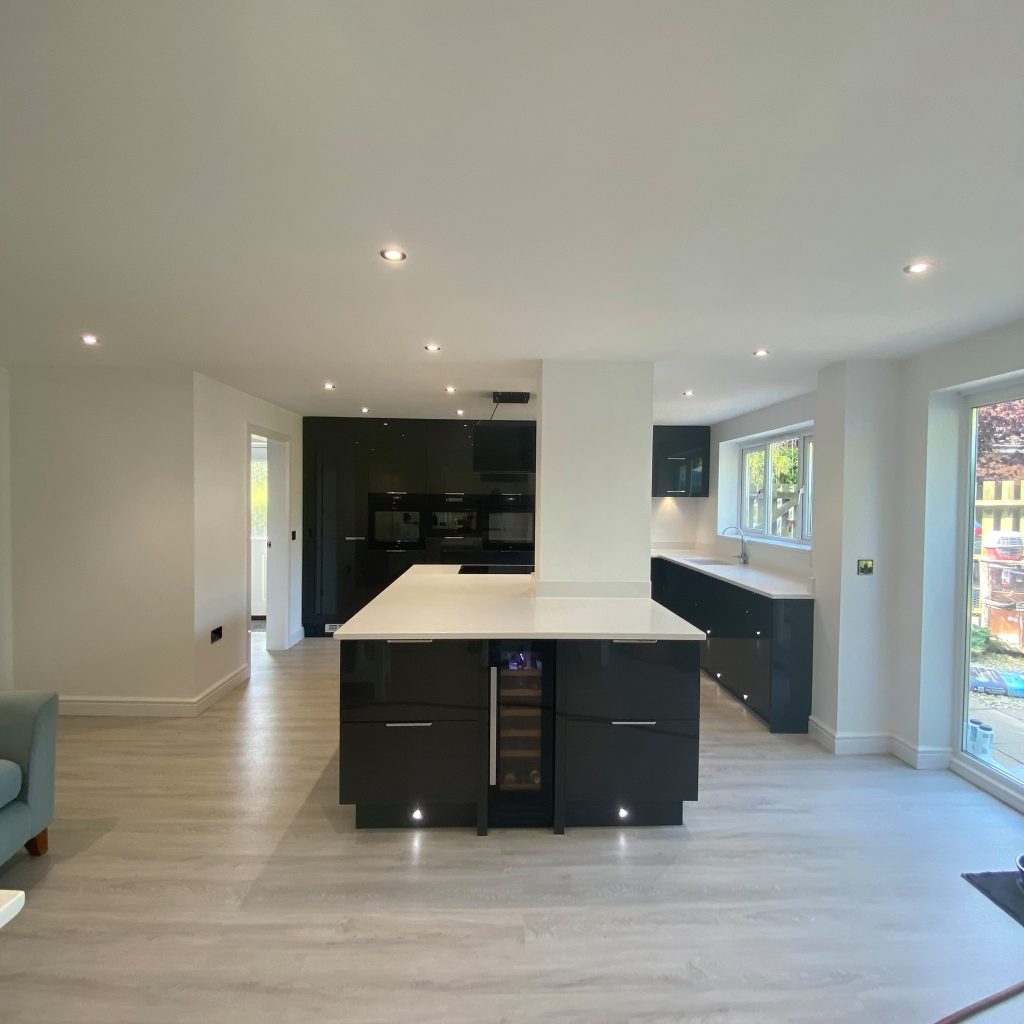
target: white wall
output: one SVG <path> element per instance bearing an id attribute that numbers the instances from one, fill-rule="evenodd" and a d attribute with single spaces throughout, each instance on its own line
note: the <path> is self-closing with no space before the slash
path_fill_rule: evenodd
<path id="1" fill-rule="evenodd" d="M 292 644 L 301 637 L 301 539 L 302 417 L 196 373 L 194 379 L 195 550 L 194 555 L 195 604 L 193 641 L 196 684 L 200 691 L 226 682 L 248 667 L 248 592 L 249 532 L 248 507 L 250 431 L 288 443 L 289 454 L 291 530 L 297 531 L 287 559 L 290 582 L 287 633 Z M 211 645 L 209 632 L 217 626 L 223 627 L 223 639 Z"/>
<path id="2" fill-rule="evenodd" d="M 700 522 L 700 509 L 713 498 L 689 498 L 655 497 L 651 499 L 651 515 L 650 538 L 652 547 L 675 548 L 691 548 L 697 545 Z"/>
<path id="3" fill-rule="evenodd" d="M 649 596 L 650 590 L 651 473 L 653 400 L 653 364 L 636 362 L 547 361 L 542 363 L 538 431 L 536 577 L 537 595 L 576 594 L 619 596 Z"/>
<path id="4" fill-rule="evenodd" d="M 13 687 L 13 654 L 11 514 L 10 443 L 10 395 L 9 374 L 6 369 L 0 368 L 0 690 Z"/>
<path id="5" fill-rule="evenodd" d="M 896 470 L 897 404 L 902 366 L 898 361 L 864 360 L 829 366 L 820 373 L 815 420 L 816 464 L 814 542 L 813 554 L 816 583 L 813 724 L 837 751 L 876 752 L 889 750 L 889 694 L 894 686 L 890 629 L 892 597 L 898 572 L 892 527 L 899 506 Z M 857 560 L 863 558 L 874 559 L 874 575 L 857 575 Z"/>
<path id="6" fill-rule="evenodd" d="M 19 689 L 58 689 L 64 697 L 178 701 L 194 695 L 191 652 L 193 535 L 192 374 L 184 371 L 15 369 L 10 371 L 13 576 L 14 680 Z"/>
<path id="7" fill-rule="evenodd" d="M 901 571 L 892 612 L 891 631 L 907 640 L 894 651 L 895 669 L 900 685 L 899 699 L 893 704 L 892 733 L 926 755 L 958 747 L 959 725 L 957 710 L 963 694 L 963 653 L 956 630 L 964 614 L 959 571 L 964 549 L 963 530 L 968 528 L 959 514 L 965 481 L 960 456 L 964 448 L 964 395 L 981 388 L 1024 378 L 1024 320 L 908 358 L 900 396 L 901 418 L 899 463 L 900 511 L 893 524 Z"/>

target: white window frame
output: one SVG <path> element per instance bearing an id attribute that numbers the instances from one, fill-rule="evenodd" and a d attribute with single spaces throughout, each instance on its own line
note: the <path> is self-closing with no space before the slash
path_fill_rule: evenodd
<path id="1" fill-rule="evenodd" d="M 761 438 L 754 444 L 743 444 L 740 450 L 739 466 L 738 511 L 737 521 L 747 536 L 794 547 L 809 547 L 812 539 L 813 525 L 805 515 L 807 490 L 806 472 L 807 466 L 806 454 L 808 442 L 814 439 L 814 430 L 795 431 L 785 430 Z M 769 517 L 773 504 L 770 447 L 775 441 L 796 439 L 799 444 L 798 459 L 799 475 L 797 497 L 796 519 L 799 527 L 799 536 L 793 539 L 773 535 L 769 528 Z M 754 529 L 743 525 L 745 517 L 745 477 L 747 454 L 760 451 L 764 453 L 765 481 L 763 498 L 764 518 L 764 529 Z M 813 499 L 811 505 L 813 515 Z"/>

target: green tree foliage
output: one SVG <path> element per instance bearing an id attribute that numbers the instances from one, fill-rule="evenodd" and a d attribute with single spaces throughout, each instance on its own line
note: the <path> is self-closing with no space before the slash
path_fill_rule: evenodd
<path id="1" fill-rule="evenodd" d="M 254 459 L 251 463 L 251 526 L 252 536 L 263 537 L 267 536 L 268 512 L 268 464 L 266 460 L 259 461 Z"/>
<path id="2" fill-rule="evenodd" d="M 775 443 L 770 446 L 773 478 L 776 485 L 789 485 L 796 486 L 799 481 L 799 441 L 794 440 Z"/>

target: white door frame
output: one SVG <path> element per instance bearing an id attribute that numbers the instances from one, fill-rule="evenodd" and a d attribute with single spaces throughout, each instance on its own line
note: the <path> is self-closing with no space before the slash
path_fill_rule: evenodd
<path id="1" fill-rule="evenodd" d="M 956 665 L 959 684 L 954 696 L 951 736 L 952 754 L 950 768 L 959 775 L 1018 810 L 1024 812 L 1024 788 L 1008 775 L 963 751 L 964 726 L 969 700 L 968 677 L 970 660 L 969 651 L 969 619 L 970 615 L 974 537 L 975 465 L 975 447 L 973 427 L 973 412 L 976 407 L 1024 398 L 1024 379 L 1012 383 L 964 391 L 961 425 L 961 446 L 958 459 L 959 509 L 958 567 L 957 578 L 959 612 L 956 627 L 956 637 L 959 654 Z"/>
<path id="2" fill-rule="evenodd" d="M 290 477 L 291 437 L 255 423 L 248 423 L 246 435 L 246 510 L 244 534 L 246 575 L 246 599 L 247 621 L 251 622 L 251 445 L 253 434 L 267 438 L 268 490 L 268 542 L 266 642 L 267 650 L 285 651 L 290 645 L 291 542 L 290 533 L 291 482 Z M 248 641 L 247 657 L 251 665 L 251 633 L 247 631 Z"/>

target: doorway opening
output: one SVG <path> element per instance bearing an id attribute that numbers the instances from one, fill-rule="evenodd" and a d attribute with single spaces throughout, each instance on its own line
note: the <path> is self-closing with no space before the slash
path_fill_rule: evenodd
<path id="1" fill-rule="evenodd" d="M 291 574 L 289 532 L 290 519 L 289 478 L 290 443 L 275 437 L 272 432 L 249 427 L 249 468 L 247 488 L 247 580 L 249 615 L 249 637 L 270 651 L 286 650 L 290 644 L 289 600 Z"/>
<path id="2" fill-rule="evenodd" d="M 966 551 L 968 561 L 967 586 L 966 672 L 961 748 L 983 768 L 1013 780 L 1024 792 L 1024 542 L 1024 390 L 1012 397 L 975 399 L 970 406 L 970 497 Z"/>
<path id="3" fill-rule="evenodd" d="M 268 438 L 252 433 L 250 442 L 250 631 L 266 635 L 268 546 L 268 492 Z"/>

